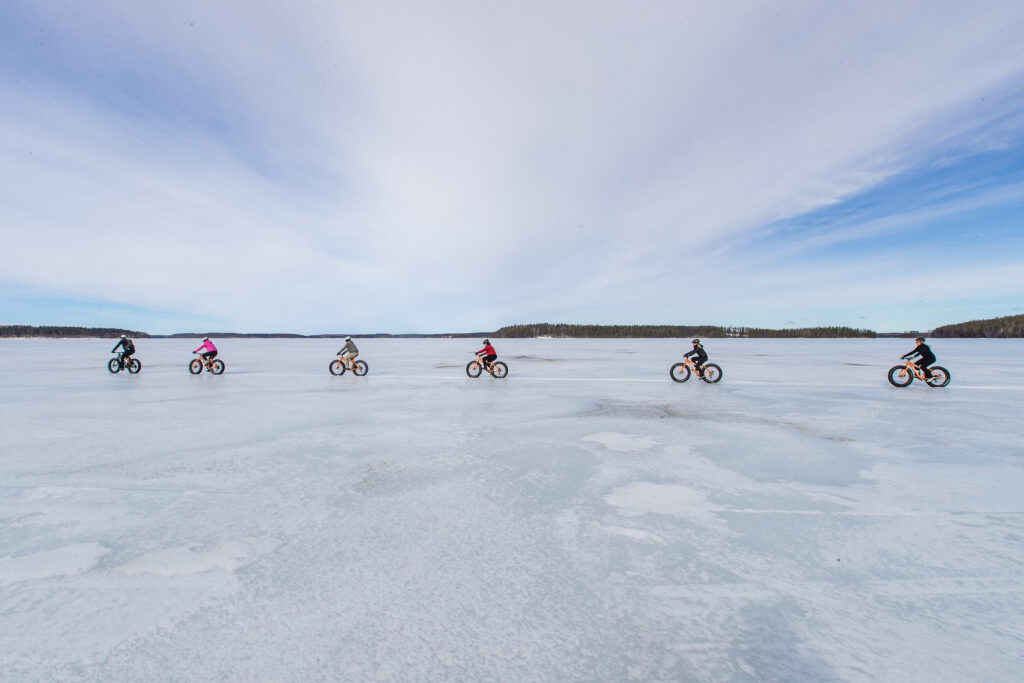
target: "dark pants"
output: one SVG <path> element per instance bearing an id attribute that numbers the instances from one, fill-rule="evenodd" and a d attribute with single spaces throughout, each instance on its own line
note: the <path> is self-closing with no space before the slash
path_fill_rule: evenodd
<path id="1" fill-rule="evenodd" d="M 120 355 L 120 361 L 121 367 L 126 367 L 130 360 L 130 358 L 135 352 L 134 348 L 131 352 L 122 352 Z"/>
<path id="2" fill-rule="evenodd" d="M 915 362 L 915 365 L 922 370 L 924 375 L 925 379 L 929 379 L 932 377 L 932 373 L 927 366 L 931 363 L 927 364 L 920 360 Z"/>
<path id="3" fill-rule="evenodd" d="M 208 361 L 209 361 L 216 357 L 218 353 L 216 350 L 211 352 L 205 352 L 199 355 Z"/>
<path id="4" fill-rule="evenodd" d="M 496 361 L 497 356 L 496 354 L 490 354 L 481 357 L 484 362 L 488 365 L 490 365 L 495 359 Z"/>

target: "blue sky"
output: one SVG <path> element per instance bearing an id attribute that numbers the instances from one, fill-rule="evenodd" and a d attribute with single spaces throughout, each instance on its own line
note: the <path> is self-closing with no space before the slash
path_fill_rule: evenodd
<path id="1" fill-rule="evenodd" d="M 991 1 L 982 13 L 962 2 L 819 3 L 573 2 L 280 3 L 10 2 L 0 7 L 0 323 L 120 326 L 149 331 L 436 332 L 489 329 L 525 322 L 724 324 L 769 326 L 848 325 L 889 332 L 1024 312 L 1024 4 Z"/>

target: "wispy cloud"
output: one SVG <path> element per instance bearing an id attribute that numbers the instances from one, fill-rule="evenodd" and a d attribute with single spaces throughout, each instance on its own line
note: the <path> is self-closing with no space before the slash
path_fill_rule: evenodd
<path id="1" fill-rule="evenodd" d="M 292 3 L 277 9 L 242 3 L 107 4 L 86 9 L 15 1 L 0 11 L 0 167 L 11 181 L 0 188 L 0 279 L 41 296 L 63 295 L 171 312 L 163 332 L 192 316 L 240 329 L 443 331 L 534 320 L 720 322 L 782 325 L 807 307 L 821 324 L 833 323 L 828 301 L 858 300 L 868 327 L 893 320 L 887 308 L 909 283 L 921 283 L 954 310 L 959 296 L 937 269 L 910 265 L 870 238 L 921 230 L 963 212 L 1013 205 L 1021 167 L 1010 164 L 982 182 L 973 175 L 987 153 L 1000 152 L 1019 161 L 1024 129 L 1018 99 L 1024 91 L 1024 10 L 1017 2 L 991 3 L 983 13 L 960 3 L 886 3 L 870 7 L 814 3 L 744 5 L 744 10 L 697 3 L 510 6 L 475 3 Z M 991 279 L 980 255 L 954 263 L 976 299 L 1024 293 L 1009 253 L 997 265 L 1010 274 Z M 956 171 L 941 188 L 906 181 L 942 163 Z M 870 214 L 857 202 L 896 186 L 885 213 Z M 907 327 L 924 327 L 907 300 Z M 860 244 L 844 263 L 834 249 Z"/>

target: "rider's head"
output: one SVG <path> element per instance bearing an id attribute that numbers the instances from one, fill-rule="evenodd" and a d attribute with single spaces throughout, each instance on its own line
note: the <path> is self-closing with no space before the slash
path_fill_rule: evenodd
<path id="1" fill-rule="evenodd" d="M 700 340 L 698 339 L 693 339 L 691 343 L 694 345 L 700 345 Z"/>
<path id="2" fill-rule="evenodd" d="M 123 334 L 121 335 L 121 339 L 126 339 L 127 337 L 127 335 Z"/>
<path id="3" fill-rule="evenodd" d="M 203 341 L 209 341 L 209 338 L 204 336 Z"/>
<path id="4" fill-rule="evenodd" d="M 345 339 L 345 341 L 350 341 L 351 339 L 351 337 L 350 336 L 346 336 Z"/>
<path id="5" fill-rule="evenodd" d="M 486 339 L 482 342 L 486 345 L 489 345 L 491 343 L 489 339 Z"/>
<path id="6" fill-rule="evenodd" d="M 919 337 L 914 340 L 918 343 L 923 343 L 925 342 L 925 338 L 921 337 Z"/>

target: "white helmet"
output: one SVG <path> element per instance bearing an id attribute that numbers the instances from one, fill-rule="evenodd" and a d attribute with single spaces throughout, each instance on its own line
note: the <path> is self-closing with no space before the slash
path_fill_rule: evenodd
<path id="1" fill-rule="evenodd" d="M 346 336 L 345 339 L 346 341 L 350 341 L 351 339 L 351 337 L 350 336 Z"/>

